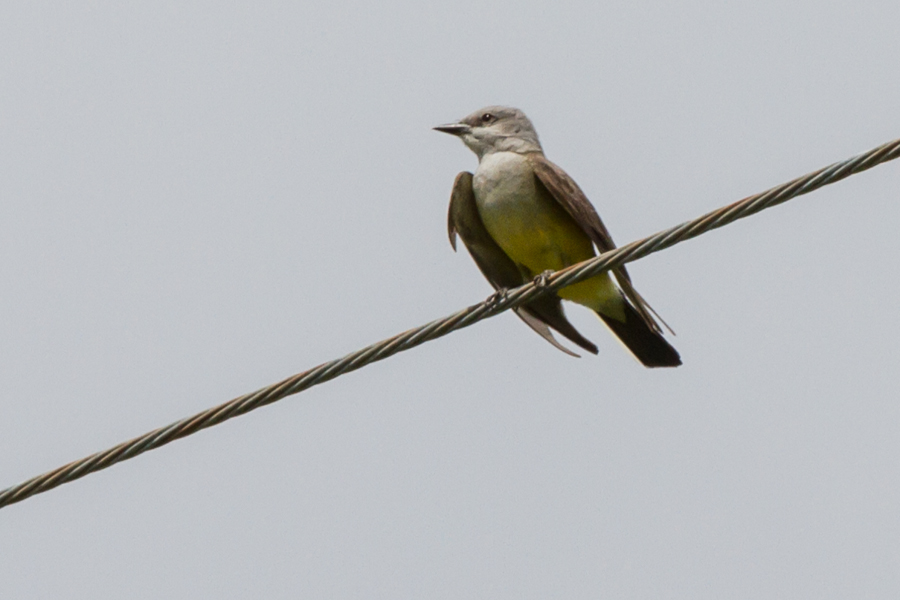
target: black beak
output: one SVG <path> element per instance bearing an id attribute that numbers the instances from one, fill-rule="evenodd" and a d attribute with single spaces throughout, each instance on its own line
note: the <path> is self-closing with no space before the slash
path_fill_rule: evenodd
<path id="1" fill-rule="evenodd" d="M 469 132 L 472 129 L 468 125 L 460 123 L 453 123 L 449 124 L 442 125 L 432 128 L 435 130 L 453 135 L 459 136 Z"/>

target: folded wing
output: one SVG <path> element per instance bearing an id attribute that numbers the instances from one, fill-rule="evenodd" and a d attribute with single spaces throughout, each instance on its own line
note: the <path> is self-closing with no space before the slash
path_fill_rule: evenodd
<path id="1" fill-rule="evenodd" d="M 616 245 L 592 204 L 574 180 L 562 169 L 547 159 L 542 154 L 535 153 L 527 155 L 538 180 L 558 203 L 562 206 L 590 238 L 601 253 L 615 249 Z M 651 314 L 659 316 L 633 287 L 630 277 L 624 265 L 612 269 L 624 294 L 640 316 L 653 331 L 661 333 L 661 328 Z"/>

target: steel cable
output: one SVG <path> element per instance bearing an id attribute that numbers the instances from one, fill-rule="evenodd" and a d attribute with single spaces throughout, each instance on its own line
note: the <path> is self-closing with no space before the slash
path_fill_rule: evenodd
<path id="1" fill-rule="evenodd" d="M 857 156 L 811 173 L 756 195 L 751 196 L 691 220 L 554 273 L 543 279 L 500 294 L 443 318 L 384 340 L 347 355 L 174 423 L 35 477 L 0 492 L 0 508 L 12 504 L 169 443 L 337 377 L 505 311 L 544 294 L 700 235 L 878 165 L 900 157 L 900 138 Z"/>

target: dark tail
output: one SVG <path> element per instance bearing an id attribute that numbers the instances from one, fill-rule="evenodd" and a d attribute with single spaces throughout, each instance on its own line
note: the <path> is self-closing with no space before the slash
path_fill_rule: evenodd
<path id="1" fill-rule="evenodd" d="M 612 317 L 597 313 L 604 322 L 621 341 L 645 367 L 674 367 L 682 364 L 679 353 L 665 339 L 660 332 L 654 331 L 634 308 L 625 300 L 624 305 L 626 320 L 622 322 Z"/>

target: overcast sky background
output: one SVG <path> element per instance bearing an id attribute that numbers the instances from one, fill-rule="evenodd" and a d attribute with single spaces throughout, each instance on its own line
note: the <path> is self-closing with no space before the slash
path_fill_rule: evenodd
<path id="1" fill-rule="evenodd" d="M 459 141 L 429 129 L 489 104 L 520 106 L 535 122 L 547 155 L 578 180 L 621 245 L 900 136 L 899 2 L 450 2 L 295 2 L 178 2 L 7 2 L 0 32 L 0 489 L 481 300 L 492 291 L 465 252 L 452 253 L 446 235 L 446 208 L 454 175 L 476 167 L 476 158 Z M 676 330 L 683 368 L 647 371 L 628 356 L 589 312 L 573 305 L 568 314 L 601 354 L 574 359 L 554 350 L 509 313 L 0 511 L 0 598 L 897 598 L 900 592 L 900 405 L 898 390 L 900 163 L 891 163 L 633 264 L 638 289 Z"/>

